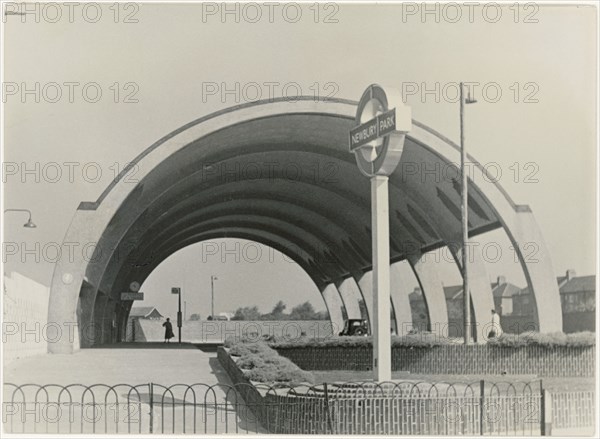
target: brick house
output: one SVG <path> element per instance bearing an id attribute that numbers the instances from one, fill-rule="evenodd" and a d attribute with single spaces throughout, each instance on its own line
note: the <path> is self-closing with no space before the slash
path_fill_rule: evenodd
<path id="1" fill-rule="evenodd" d="M 596 324 L 595 301 L 596 292 L 594 275 L 577 277 L 574 270 L 568 270 L 564 276 L 557 277 L 563 314 L 563 331 L 567 333 L 583 331 L 595 331 Z M 528 287 L 522 288 L 507 281 L 504 276 L 499 276 L 496 281 L 491 284 L 495 309 L 499 316 L 502 327 L 505 332 L 516 333 L 537 329 L 533 316 L 535 303 Z M 463 302 L 462 285 L 444 286 L 449 324 L 449 336 L 454 337 L 460 335 L 455 333 L 457 328 L 461 328 L 463 323 Z M 423 330 L 428 327 L 427 307 L 421 291 L 418 286 L 409 296 L 413 321 L 413 325 Z"/>
<path id="2" fill-rule="evenodd" d="M 563 331 L 567 333 L 586 331 L 596 332 L 596 279 L 595 275 L 585 276 L 577 276 L 575 270 L 567 270 L 565 276 L 561 276 L 557 278 L 561 299 L 561 303 L 563 318 Z M 513 315 L 524 316 L 533 316 L 533 298 L 528 288 L 523 288 L 517 296 L 513 297 Z"/>

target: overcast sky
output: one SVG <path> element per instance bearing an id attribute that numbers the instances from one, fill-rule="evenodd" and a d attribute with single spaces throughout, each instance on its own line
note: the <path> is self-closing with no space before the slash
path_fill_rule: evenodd
<path id="1" fill-rule="evenodd" d="M 557 275 L 572 267 L 580 274 L 595 273 L 596 55 L 596 10 L 591 7 L 502 8 L 499 20 L 495 9 L 465 8 L 455 24 L 456 10 L 440 10 L 440 19 L 399 5 L 303 6 L 299 20 L 296 9 L 273 8 L 271 21 L 266 7 L 255 24 L 256 10 L 240 10 L 239 24 L 234 13 L 224 17 L 198 4 L 163 5 L 141 4 L 138 9 L 120 7 L 116 24 L 115 10 L 105 6 L 101 17 L 95 24 L 95 10 L 74 9 L 72 19 L 64 6 L 61 19 L 52 24 L 57 11 L 41 10 L 39 24 L 35 15 L 6 17 L 4 32 L 4 208 L 31 208 L 38 229 L 23 229 L 26 216 L 10 214 L 4 223 L 4 240 L 42 249 L 50 243 L 61 243 L 79 201 L 95 201 L 120 168 L 161 137 L 193 119 L 245 101 L 244 96 L 203 96 L 203 83 L 239 84 L 277 82 L 276 95 L 280 95 L 284 84 L 297 83 L 304 94 L 320 94 L 357 100 L 366 86 L 374 82 L 393 85 L 407 92 L 417 86 L 417 93 L 406 96 L 406 103 L 412 107 L 413 117 L 458 142 L 458 104 L 452 102 L 452 83 L 463 80 L 480 83 L 474 94 L 479 103 L 468 107 L 466 126 L 469 152 L 482 163 L 496 162 L 502 171 L 500 183 L 518 204 L 530 204 L 550 250 Z M 202 261 L 199 245 L 176 254 L 153 273 L 144 286 L 148 304 L 156 304 L 166 313 L 173 313 L 175 298 L 168 295 L 168 287 L 178 283 L 187 288 L 188 309 L 207 315 L 210 304 L 210 274 L 218 275 L 218 311 L 232 310 L 241 305 L 258 304 L 265 312 L 280 298 L 291 306 L 308 299 L 323 310 L 316 288 L 302 270 L 276 253 L 272 261 L 265 256 L 259 263 L 222 263 L 219 257 Z M 6 271 L 16 270 L 48 285 L 52 276 L 53 263 L 20 252 L 7 258 Z M 488 268 L 491 278 L 504 273 L 523 287 L 524 282 L 511 258 Z M 35 82 L 40 84 L 39 103 L 34 93 L 21 97 L 22 86 L 34 89 Z M 103 96 L 94 104 L 95 87 L 81 91 L 87 83 L 97 83 Z M 456 269 L 449 266 L 446 283 L 458 281 Z M 421 96 L 422 89 L 435 89 L 438 82 L 441 93 Z M 73 102 L 69 102 L 67 82 L 75 82 Z M 51 81 L 61 84 L 62 96 L 57 100 Z M 77 162 L 72 182 L 66 162 Z M 268 97 L 268 87 L 262 87 L 263 97 Z M 63 174 L 57 177 L 55 162 Z M 95 170 L 103 171 L 97 182 Z M 24 165 L 34 173 L 24 173 Z"/>

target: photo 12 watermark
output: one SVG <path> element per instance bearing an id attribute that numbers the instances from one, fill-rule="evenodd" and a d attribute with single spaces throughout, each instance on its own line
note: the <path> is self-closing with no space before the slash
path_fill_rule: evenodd
<path id="1" fill-rule="evenodd" d="M 3 23 L 12 23 L 16 21 L 24 24 L 29 23 L 69 24 L 80 23 L 94 24 L 104 22 L 127 24 L 138 24 L 140 20 L 140 6 L 145 2 L 18 2 L 2 2 L 3 8 L 2 19 Z"/>

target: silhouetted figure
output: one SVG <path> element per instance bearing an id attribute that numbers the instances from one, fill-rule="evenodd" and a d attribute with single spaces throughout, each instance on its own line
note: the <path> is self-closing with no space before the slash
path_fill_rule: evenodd
<path id="1" fill-rule="evenodd" d="M 164 322 L 162 326 L 165 327 L 165 343 L 169 343 L 170 339 L 174 337 L 173 328 L 169 318 L 168 319 L 167 317 L 166 322 Z"/>
<path id="2" fill-rule="evenodd" d="M 488 338 L 497 338 L 501 336 L 503 332 L 502 329 L 500 322 L 499 316 L 493 308 L 491 311 L 492 316 L 491 323 L 491 330 L 489 331 Z"/>

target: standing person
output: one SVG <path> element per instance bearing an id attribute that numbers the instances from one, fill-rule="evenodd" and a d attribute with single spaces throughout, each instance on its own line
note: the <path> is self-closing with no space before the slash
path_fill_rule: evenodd
<path id="1" fill-rule="evenodd" d="M 175 337 L 174 336 L 172 325 L 171 321 L 170 323 L 170 318 L 166 318 L 166 322 L 164 322 L 162 326 L 165 327 L 165 343 L 169 343 L 171 338 Z"/>
<path id="2" fill-rule="evenodd" d="M 499 316 L 493 308 L 491 311 L 492 316 L 491 323 L 491 329 L 488 335 L 488 338 L 497 338 L 501 336 L 503 331 L 502 330 L 500 323 Z"/>

